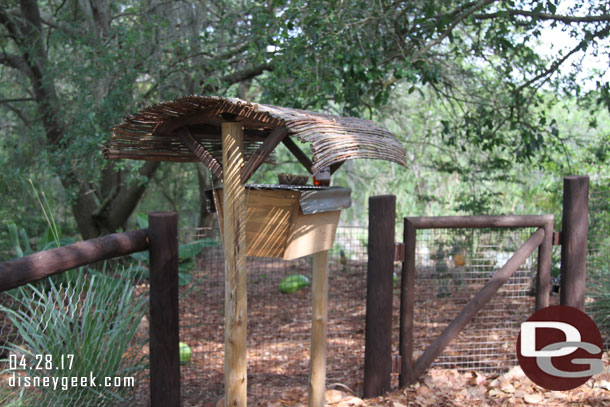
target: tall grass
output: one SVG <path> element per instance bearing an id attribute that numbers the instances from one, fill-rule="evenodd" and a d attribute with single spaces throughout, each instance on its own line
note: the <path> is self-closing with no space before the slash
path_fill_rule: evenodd
<path id="1" fill-rule="evenodd" d="M 100 381 L 105 377 L 127 376 L 135 377 L 136 383 L 143 374 L 145 366 L 141 350 L 141 344 L 133 344 L 134 337 L 139 323 L 146 311 L 146 298 L 135 294 L 135 286 L 131 279 L 119 278 L 93 271 L 86 273 L 82 270 L 63 284 L 58 285 L 49 279 L 49 285 L 43 289 L 30 285 L 12 291 L 11 295 L 19 306 L 9 308 L 0 307 L 8 315 L 22 342 L 9 343 L 8 348 L 11 353 L 18 355 L 18 362 L 23 357 L 26 367 L 22 373 L 32 378 L 48 376 L 57 378 L 61 381 L 63 377 L 88 377 L 93 374 Z M 99 381 L 97 387 L 69 386 L 65 389 L 41 388 L 19 395 L 36 399 L 23 405 L 34 406 L 104 406 L 125 405 L 131 394 L 129 387 L 100 387 Z M 52 360 L 53 368 L 36 369 L 40 358 L 37 354 Z M 74 355 L 72 365 L 68 366 L 69 355 Z M 62 370 L 61 365 L 62 356 L 65 362 Z M 4 373 L 14 373 L 5 369 Z M 118 275 L 127 274 L 126 270 Z"/>

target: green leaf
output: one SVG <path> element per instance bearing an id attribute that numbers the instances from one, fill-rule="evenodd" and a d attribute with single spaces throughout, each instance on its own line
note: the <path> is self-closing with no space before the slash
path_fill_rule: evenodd
<path id="1" fill-rule="evenodd" d="M 179 245 L 179 260 L 184 260 L 195 256 L 201 252 L 206 245 L 206 243 L 204 240 L 200 240 L 187 244 Z"/>
<path id="2" fill-rule="evenodd" d="M 7 224 L 7 226 L 9 233 L 10 239 L 14 249 L 17 257 L 23 257 L 23 251 L 19 240 L 18 231 L 16 224 L 11 222 Z"/>
<path id="3" fill-rule="evenodd" d="M 130 256 L 139 262 L 148 264 L 149 260 L 149 252 L 147 251 L 144 251 L 140 252 L 132 253 Z"/>
<path id="4" fill-rule="evenodd" d="M 190 284 L 192 281 L 192 276 L 190 273 L 186 272 L 179 272 L 178 275 L 179 282 L 179 286 L 184 286 Z"/>
<path id="5" fill-rule="evenodd" d="M 136 221 L 140 229 L 144 229 L 148 228 L 149 224 L 148 223 L 148 215 L 144 213 L 138 213 L 136 216 Z"/>

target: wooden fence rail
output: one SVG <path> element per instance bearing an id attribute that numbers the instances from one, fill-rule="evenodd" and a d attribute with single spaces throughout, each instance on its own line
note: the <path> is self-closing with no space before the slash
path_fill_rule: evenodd
<path id="1" fill-rule="evenodd" d="M 150 228 L 114 234 L 36 253 L 0 264 L 0 293 L 72 269 L 101 261 L 134 253 L 149 250 L 150 260 L 150 407 L 180 407 L 180 391 L 178 289 L 178 265 L 177 212 L 155 212 L 148 215 Z"/>
<path id="2" fill-rule="evenodd" d="M 102 237 L 79 242 L 65 246 L 36 253 L 0 264 L 0 292 L 21 286 L 75 268 L 111 258 L 123 256 L 148 249 L 149 242 L 147 229 L 113 234 Z"/>

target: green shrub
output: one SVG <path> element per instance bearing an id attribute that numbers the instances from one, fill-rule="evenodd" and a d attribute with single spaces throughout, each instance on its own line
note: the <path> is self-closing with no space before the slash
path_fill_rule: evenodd
<path id="1" fill-rule="evenodd" d="M 20 341 L 8 344 L 8 350 L 17 356 L 17 360 L 25 362 L 24 374 L 31 378 L 48 376 L 62 381 L 64 377 L 88 377 L 92 375 L 101 380 L 105 377 L 135 377 L 136 384 L 144 371 L 145 366 L 141 351 L 141 344 L 134 344 L 134 337 L 139 323 L 146 311 L 146 298 L 135 295 L 133 282 L 129 279 L 118 278 L 92 271 L 87 273 L 81 271 L 65 284 L 57 285 L 50 279 L 48 289 L 42 290 L 30 284 L 11 291 L 11 295 L 19 306 L 9 308 L 0 306 L 0 311 L 5 311 L 19 334 Z M 124 405 L 132 389 L 123 387 L 99 387 L 68 386 L 65 390 L 42 387 L 21 394 L 19 398 L 27 397 L 36 399 L 23 405 L 42 406 L 105 406 Z M 37 354 L 52 358 L 53 368 L 37 369 Z M 65 362 L 63 370 L 60 365 L 63 356 Z M 71 363 L 68 355 L 74 355 Z M 14 373 L 6 369 L 4 373 Z"/>

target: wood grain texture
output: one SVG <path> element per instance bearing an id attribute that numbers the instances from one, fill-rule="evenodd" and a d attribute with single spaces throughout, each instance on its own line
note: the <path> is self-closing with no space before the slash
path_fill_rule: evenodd
<path id="1" fill-rule="evenodd" d="M 418 229 L 447 228 L 484 228 L 507 227 L 542 227 L 553 219 L 553 215 L 508 215 L 504 216 L 452 216 L 430 217 L 409 217 L 409 221 Z"/>
<path id="2" fill-rule="evenodd" d="M 400 319 L 399 348 L 401 359 L 401 366 L 399 380 L 400 387 L 405 387 L 413 382 L 413 350 L 414 344 L 413 340 L 414 336 L 414 311 L 415 297 L 414 293 L 415 287 L 416 259 L 416 230 L 413 224 L 407 219 L 404 220 L 404 228 L 405 258 L 402 265 L 401 290 Z"/>
<path id="3" fill-rule="evenodd" d="M 195 139 L 187 128 L 184 128 L 179 131 L 180 137 L 183 142 L 199 159 L 218 179 L 223 179 L 223 172 L 221 164 L 216 160 L 212 154 L 208 151 Z"/>
<path id="4" fill-rule="evenodd" d="M 283 260 L 290 260 L 314 253 L 330 250 L 332 248 L 341 211 L 339 210 L 307 215 L 303 214 L 299 207 L 297 212 L 293 227 L 288 237 L 283 256 Z"/>
<path id="5" fill-rule="evenodd" d="M 391 346 L 392 327 L 393 267 L 395 252 L 395 211 L 396 199 L 395 195 L 369 197 L 369 226 L 368 249 L 367 284 L 365 334 L 364 392 L 364 398 L 380 396 L 391 388 L 390 378 L 392 365 Z"/>
<path id="6" fill-rule="evenodd" d="M 588 226 L 588 208 L 589 178 L 585 176 L 564 176 L 562 232 L 561 261 L 560 304 L 575 307 L 584 312 L 585 289 L 586 283 L 586 261 Z"/>
<path id="7" fill-rule="evenodd" d="M 150 353 L 150 397 L 151 407 L 180 407 L 179 325 L 179 314 L 178 265 L 178 247 L 177 230 L 178 216 L 176 212 L 156 212 L 149 214 L 150 253 L 150 319 L 149 327 L 150 341 L 149 345 Z"/>
<path id="8" fill-rule="evenodd" d="M 290 137 L 285 137 L 282 141 L 283 143 L 293 155 L 305 168 L 310 174 L 313 174 L 312 169 L 312 162 L 309 158 L 294 142 Z"/>
<path id="9" fill-rule="evenodd" d="M 74 268 L 104 260 L 146 250 L 148 246 L 148 230 L 137 230 L 135 231 L 113 234 L 102 237 L 76 243 L 62 247 L 36 253 L 0 264 L 0 292 L 21 286 Z"/>
<path id="10" fill-rule="evenodd" d="M 325 401 L 326 366 L 327 346 L 327 321 L 328 285 L 328 251 L 322 251 L 313 255 L 312 310 L 312 323 L 311 346 L 310 365 L 309 388 L 309 407 L 324 407 Z"/>
<path id="11" fill-rule="evenodd" d="M 540 246 L 538 252 L 538 266 L 536 280 L 536 302 L 535 309 L 538 310 L 549 306 L 551 287 L 551 273 L 552 251 L 554 216 L 543 227 L 545 234 L 544 242 Z"/>
<path id="12" fill-rule="evenodd" d="M 425 351 L 418 359 L 413 369 L 413 380 L 420 376 L 430 365 L 434 360 L 476 315 L 478 311 L 486 305 L 500 288 L 540 245 L 543 241 L 545 237 L 544 229 L 539 228 L 513 255 L 504 266 L 497 270 L 488 282 L 476 294 L 452 321 Z"/>
<path id="13" fill-rule="evenodd" d="M 333 244 L 337 226 L 341 211 L 331 211 L 307 215 L 303 214 L 299 204 L 300 192 L 296 191 L 274 190 L 248 190 L 246 194 L 247 205 L 246 220 L 246 248 L 248 256 L 278 258 L 289 260 L 326 250 L 330 250 Z M 219 204 L 217 210 L 219 222 L 223 222 L 224 211 L 223 190 L 217 189 L 215 193 Z"/>
<path id="14" fill-rule="evenodd" d="M 277 127 L 265 138 L 262 144 L 256 152 L 250 156 L 242 171 L 241 180 L 244 185 L 265 160 L 274 150 L 278 145 L 288 134 L 288 130 L 284 127 Z"/>
<path id="15" fill-rule="evenodd" d="M 243 147 L 243 131 L 242 124 L 238 122 L 222 122 L 222 133 L 224 182 L 223 228 L 225 259 L 225 353 L 224 364 L 225 386 L 225 407 L 247 407 L 247 291 L 246 268 L 246 192 L 241 180 L 242 169 L 244 164 Z"/>

